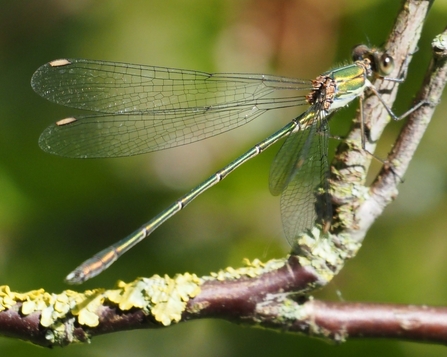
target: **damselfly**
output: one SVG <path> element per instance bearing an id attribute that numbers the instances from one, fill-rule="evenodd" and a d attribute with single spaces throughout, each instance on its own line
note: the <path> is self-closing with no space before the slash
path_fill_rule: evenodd
<path id="1" fill-rule="evenodd" d="M 281 214 L 286 238 L 292 245 L 297 235 L 309 229 L 316 223 L 326 227 L 330 225 L 332 214 L 331 200 L 328 191 L 328 118 L 337 110 L 344 107 L 369 88 L 378 95 L 368 78 L 374 76 L 385 78 L 393 68 L 393 58 L 386 53 L 360 45 L 353 50 L 353 63 L 326 72 L 312 80 L 303 80 L 258 74 L 220 74 L 168 68 L 80 59 L 59 59 L 44 65 L 35 72 L 31 81 L 33 89 L 44 98 L 61 105 L 95 112 L 96 114 L 62 119 L 46 129 L 39 139 L 40 147 L 47 152 L 67 157 L 82 158 L 116 157 L 140 154 L 195 142 L 238 127 L 271 110 L 308 105 L 308 109 L 276 132 L 256 145 L 225 167 L 211 176 L 130 235 L 86 261 L 66 277 L 67 283 L 81 283 L 106 269 L 124 253 L 143 239 L 202 193 L 223 179 L 238 167 L 266 149 L 282 138 L 286 139 L 276 156 L 272 165 L 269 178 L 270 192 L 274 195 L 281 195 Z M 387 108 L 388 112 L 395 118 L 394 114 Z"/>

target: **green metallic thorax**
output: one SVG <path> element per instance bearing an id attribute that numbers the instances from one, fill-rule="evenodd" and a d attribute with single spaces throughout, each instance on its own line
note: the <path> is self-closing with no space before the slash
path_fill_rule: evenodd
<path id="1" fill-rule="evenodd" d="M 371 68 L 369 59 L 364 60 L 355 62 L 356 63 L 337 69 L 333 70 L 324 74 L 331 78 L 335 83 L 335 98 L 328 111 L 330 112 L 343 107 L 353 100 L 361 95 L 365 89 L 370 83 L 367 77 L 371 75 Z"/>

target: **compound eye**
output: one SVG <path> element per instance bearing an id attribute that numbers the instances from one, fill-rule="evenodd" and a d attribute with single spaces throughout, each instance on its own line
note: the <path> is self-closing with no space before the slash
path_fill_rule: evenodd
<path id="1" fill-rule="evenodd" d="M 362 60 L 371 54 L 372 50 L 368 47 L 366 45 L 360 44 L 361 45 L 356 45 L 352 50 L 352 57 L 353 61 L 358 61 Z"/>
<path id="2" fill-rule="evenodd" d="M 389 75 L 392 71 L 394 68 L 394 62 L 393 58 L 389 55 L 385 53 L 380 57 L 379 66 L 379 71 L 381 75 Z"/>

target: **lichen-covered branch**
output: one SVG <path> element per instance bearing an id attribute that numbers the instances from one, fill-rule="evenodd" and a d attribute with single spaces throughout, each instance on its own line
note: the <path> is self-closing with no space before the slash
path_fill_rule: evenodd
<path id="1" fill-rule="evenodd" d="M 0 287 L 0 334 L 25 340 L 41 346 L 50 347 L 90 341 L 92 337 L 107 333 L 136 329 L 163 328 L 175 323 L 204 318 L 220 318 L 236 323 L 256 326 L 312 336 L 342 342 L 349 338 L 381 337 L 441 343 L 447 343 L 447 307 L 412 306 L 381 304 L 326 302 L 318 301 L 307 296 L 307 292 L 321 285 L 312 269 L 302 267 L 296 256 L 291 256 L 287 261 L 273 260 L 266 264 L 255 261 L 240 269 L 229 268 L 201 279 L 191 274 L 178 275 L 173 278 L 156 276 L 149 278 L 141 278 L 129 283 L 119 282 L 115 289 L 99 289 L 86 291 L 82 293 L 66 290 L 59 294 L 49 294 L 42 289 L 23 293 L 14 293 L 6 286 Z"/>
<path id="2" fill-rule="evenodd" d="M 352 237 L 352 241 L 361 243 L 370 227 L 382 213 L 384 209 L 397 195 L 397 185 L 401 182 L 405 172 L 401 165 L 397 165 L 393 157 L 388 158 L 389 165 L 384 165 L 383 169 L 371 187 L 365 187 L 366 175 L 373 156 L 361 149 L 361 139 L 363 134 L 360 124 L 362 113 L 365 122 L 366 140 L 365 145 L 370 154 L 374 152 L 377 142 L 385 128 L 390 121 L 390 116 L 385 108 L 376 95 L 371 94 L 364 100 L 361 112 L 356 120 L 357 124 L 350 133 L 345 143 L 339 147 L 334 164 L 332 168 L 333 196 L 337 212 L 336 219 L 342 231 Z M 392 56 L 395 62 L 395 68 L 389 78 L 401 78 L 406 75 L 411 59 L 417 52 L 417 44 L 420 37 L 424 20 L 427 15 L 431 5 L 431 1 L 408 0 L 404 2 L 388 40 L 384 47 Z M 400 82 L 377 79 L 374 84 L 386 105 L 391 109 L 395 100 Z M 377 194 L 377 186 L 382 182 L 386 173 L 391 182 L 388 186 L 387 194 L 379 196 Z"/>
<path id="3" fill-rule="evenodd" d="M 91 337 L 102 334 L 130 329 L 162 327 L 182 321 L 207 317 L 223 318 L 237 322 L 255 323 L 257 307 L 270 299 L 269 296 L 291 294 L 296 297 L 325 284 L 319 280 L 313 268 L 301 266 L 297 256 L 291 256 L 286 260 L 273 260 L 264 264 L 258 261 L 246 262 L 246 266 L 239 269 L 231 268 L 200 278 L 193 274 L 178 274 L 173 278 L 156 276 L 138 279 L 130 283 L 119 282 L 115 289 L 100 289 L 90 290 L 80 293 L 70 290 L 57 294 L 48 293 L 41 289 L 24 293 L 15 293 L 6 286 L 0 287 L 0 334 L 23 339 L 44 346 L 62 346 L 72 343 L 88 341 Z"/>
<path id="4" fill-rule="evenodd" d="M 314 300 L 307 295 L 308 291 L 320 287 L 323 282 L 317 280 L 315 272 L 310 268 L 301 267 L 297 256 L 290 256 L 288 260 L 273 260 L 265 264 L 255 261 L 239 269 L 231 268 L 200 278 L 192 274 L 177 275 L 173 278 L 156 276 L 149 278 L 141 278 L 129 283 L 119 282 L 116 288 L 108 290 L 102 289 L 89 290 L 82 293 L 66 290 L 59 294 L 51 294 L 41 289 L 24 293 L 13 292 L 6 286 L 0 287 L 0 334 L 25 340 L 41 346 L 50 347 L 90 341 L 92 337 L 107 333 L 136 329 L 163 328 L 175 323 L 204 318 L 218 318 L 241 324 L 251 325 L 328 339 L 339 342 L 358 337 L 380 337 L 406 339 L 414 341 L 447 342 L 447 308 L 438 307 L 325 302 Z"/>

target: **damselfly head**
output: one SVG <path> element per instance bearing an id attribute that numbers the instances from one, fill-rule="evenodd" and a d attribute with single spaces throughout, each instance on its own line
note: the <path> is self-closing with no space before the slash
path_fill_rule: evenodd
<path id="1" fill-rule="evenodd" d="M 387 76 L 391 73 L 394 68 L 394 61 L 393 57 L 386 52 L 384 52 L 376 48 L 370 48 L 365 45 L 361 44 L 354 47 L 352 51 L 352 59 L 355 61 L 362 61 L 366 59 L 369 59 L 371 66 L 372 71 L 377 75 L 381 77 Z"/>

